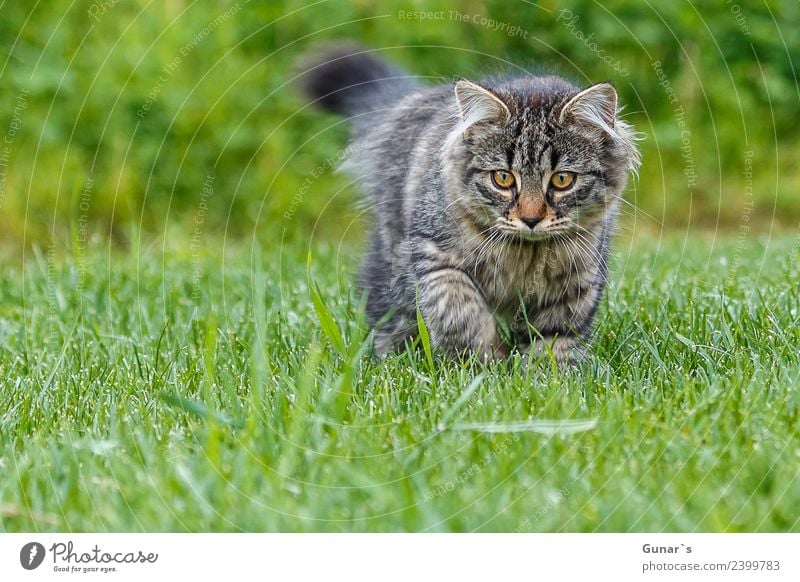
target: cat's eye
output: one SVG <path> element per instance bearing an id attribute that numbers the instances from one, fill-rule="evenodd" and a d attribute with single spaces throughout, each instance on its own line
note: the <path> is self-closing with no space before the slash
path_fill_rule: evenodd
<path id="1" fill-rule="evenodd" d="M 552 187 L 558 190 L 563 190 L 568 188 L 573 185 L 575 178 L 575 172 L 556 172 L 551 176 L 550 183 Z"/>
<path id="2" fill-rule="evenodd" d="M 504 189 L 508 189 L 512 188 L 515 184 L 515 180 L 514 175 L 510 172 L 503 170 L 496 170 L 492 172 L 492 179 L 495 185 L 500 188 Z"/>

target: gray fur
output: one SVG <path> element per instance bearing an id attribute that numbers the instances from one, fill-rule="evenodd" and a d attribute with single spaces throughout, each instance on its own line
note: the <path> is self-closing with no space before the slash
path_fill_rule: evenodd
<path id="1" fill-rule="evenodd" d="M 409 79 L 364 50 L 351 49 L 348 57 L 340 48 L 306 66 L 310 97 L 326 106 L 332 93 L 349 98 L 335 100 L 337 112 L 352 116 L 354 152 L 345 165 L 363 189 L 374 221 L 359 283 L 367 296 L 367 316 L 376 330 L 376 350 L 382 355 L 402 345 L 417 332 L 416 311 L 418 305 L 435 345 L 452 355 L 477 354 L 490 358 L 508 353 L 498 334 L 498 319 L 506 321 L 519 348 L 539 355 L 546 343 L 560 363 L 575 361 L 582 353 L 606 283 L 608 255 L 619 203 L 629 172 L 638 169 L 639 156 L 632 127 L 617 117 L 617 93 L 606 83 L 582 91 L 559 77 L 522 77 L 470 83 L 466 81 L 430 88 L 412 84 Z M 562 193 L 548 186 L 554 170 L 576 172 L 575 186 Z M 490 178 L 492 170 L 510 170 L 518 177 L 516 191 L 498 189 Z"/>

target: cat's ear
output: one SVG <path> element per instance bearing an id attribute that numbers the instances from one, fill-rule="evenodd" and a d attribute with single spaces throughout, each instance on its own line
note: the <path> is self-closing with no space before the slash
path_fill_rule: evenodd
<path id="1" fill-rule="evenodd" d="M 455 86 L 455 94 L 462 120 L 468 126 L 479 122 L 495 120 L 500 121 L 510 119 L 510 111 L 504 102 L 490 91 L 476 84 L 466 80 L 459 80 Z"/>
<path id="2" fill-rule="evenodd" d="M 608 83 L 600 83 L 587 88 L 576 95 L 565 104 L 559 115 L 559 123 L 562 124 L 570 118 L 580 123 L 588 124 L 599 128 L 612 136 L 616 135 L 617 94 L 613 86 Z"/>

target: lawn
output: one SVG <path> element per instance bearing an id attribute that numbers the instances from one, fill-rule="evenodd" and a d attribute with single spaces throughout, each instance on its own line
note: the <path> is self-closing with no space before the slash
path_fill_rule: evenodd
<path id="1" fill-rule="evenodd" d="M 792 234 L 750 236 L 679 233 L 661 238 L 625 235 L 619 240 L 610 289 L 600 313 L 592 357 L 576 370 L 556 371 L 547 360 L 526 368 L 517 358 L 489 366 L 450 363 L 419 348 L 379 362 L 366 352 L 357 296 L 352 288 L 359 250 L 352 243 L 272 246 L 232 242 L 219 251 L 192 252 L 189 245 L 149 241 L 123 248 L 90 247 L 79 254 L 45 249 L 27 256 L 24 269 L 4 263 L 0 285 L 0 472 L 0 531 L 663 531 L 798 531 L 800 499 L 800 240 Z"/>

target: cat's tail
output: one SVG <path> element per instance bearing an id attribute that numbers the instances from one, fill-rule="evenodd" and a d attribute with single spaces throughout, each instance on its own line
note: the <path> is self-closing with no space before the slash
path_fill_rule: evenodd
<path id="1" fill-rule="evenodd" d="M 355 43 L 338 43 L 320 47 L 299 61 L 299 82 L 302 91 L 308 99 L 324 110 L 348 116 L 355 116 L 366 113 L 385 107 L 413 90 L 418 86 L 413 77 L 399 68 L 373 55 L 370 50 Z"/>

